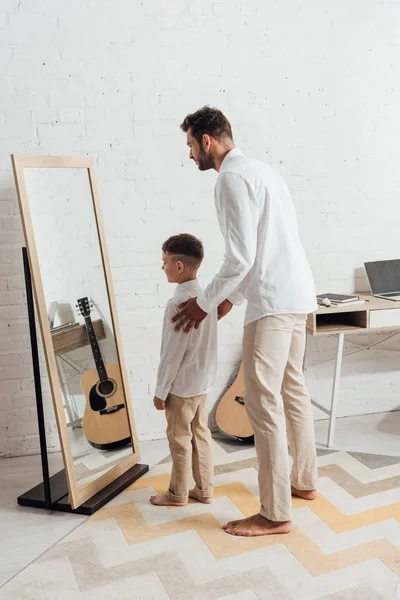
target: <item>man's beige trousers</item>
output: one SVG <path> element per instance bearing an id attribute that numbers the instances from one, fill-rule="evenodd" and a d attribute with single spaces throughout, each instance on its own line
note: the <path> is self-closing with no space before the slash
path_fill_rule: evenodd
<path id="1" fill-rule="evenodd" d="M 173 464 L 170 485 L 167 495 L 172 499 L 179 502 L 187 502 L 189 490 L 190 473 L 192 472 L 195 483 L 195 490 L 199 496 L 206 498 L 213 497 L 213 470 L 211 434 L 208 425 L 207 395 L 202 395 L 189 398 L 183 398 L 169 393 L 166 404 L 167 434 Z"/>
<path id="2" fill-rule="evenodd" d="M 306 338 L 306 315 L 270 315 L 245 326 L 243 344 L 243 361 L 246 409 L 254 431 L 256 449 L 259 466 L 259 485 L 261 505 L 260 514 L 272 521 L 287 521 L 291 519 L 291 485 L 298 490 L 315 490 L 317 485 L 317 465 L 314 430 L 310 399 L 305 384 L 303 372 L 303 362 Z M 289 460 L 287 448 L 288 439 L 294 463 L 291 476 L 289 470 Z"/>

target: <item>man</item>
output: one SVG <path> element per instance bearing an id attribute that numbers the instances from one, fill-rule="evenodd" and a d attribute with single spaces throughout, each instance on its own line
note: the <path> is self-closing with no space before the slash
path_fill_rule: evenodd
<path id="1" fill-rule="evenodd" d="M 197 328 L 208 312 L 218 307 L 218 317 L 223 318 L 236 305 L 247 299 L 243 345 L 243 357 L 246 409 L 254 431 L 256 450 L 259 464 L 260 512 L 248 518 L 226 524 L 223 528 L 232 535 L 252 536 L 291 532 L 291 494 L 312 501 L 316 496 L 317 474 L 314 432 L 311 406 L 303 375 L 303 360 L 305 348 L 307 314 L 317 309 L 313 277 L 298 232 L 296 215 L 289 191 L 280 176 L 264 163 L 246 157 L 235 147 L 230 124 L 221 111 L 207 106 L 184 118 L 181 128 L 186 134 L 191 158 L 201 170 L 215 169 L 219 174 L 215 188 L 215 202 L 219 224 L 225 241 L 225 260 L 219 272 L 202 294 L 180 305 L 180 311 L 173 319 L 176 323 L 175 330 Z M 294 465 L 290 476 L 287 448 L 288 436 Z"/>

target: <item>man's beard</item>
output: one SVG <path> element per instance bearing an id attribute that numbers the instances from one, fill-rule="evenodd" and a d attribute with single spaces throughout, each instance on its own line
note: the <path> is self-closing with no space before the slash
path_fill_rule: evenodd
<path id="1" fill-rule="evenodd" d="M 211 153 L 207 153 L 202 149 L 201 148 L 198 160 L 198 167 L 200 171 L 204 171 L 215 168 L 215 162 L 213 157 Z"/>

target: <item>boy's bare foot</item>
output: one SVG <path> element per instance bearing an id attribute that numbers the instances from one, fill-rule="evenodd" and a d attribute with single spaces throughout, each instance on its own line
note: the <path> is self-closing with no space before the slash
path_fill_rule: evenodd
<path id="1" fill-rule="evenodd" d="M 237 521 L 232 521 L 223 526 L 223 529 L 228 533 L 232 535 L 249 537 L 276 534 L 288 534 L 292 529 L 292 521 L 280 522 L 274 522 L 267 519 L 260 514 L 257 514 L 247 518 Z"/>
<path id="2" fill-rule="evenodd" d="M 210 504 L 213 502 L 213 498 L 211 497 L 206 497 L 206 498 L 201 496 L 193 489 L 189 491 L 189 497 L 202 503 L 206 504 Z"/>
<path id="3" fill-rule="evenodd" d="M 150 501 L 153 505 L 160 506 L 171 506 L 182 507 L 187 505 L 187 503 L 180 502 L 170 499 L 166 493 L 165 493 L 157 495 L 151 496 Z"/>
<path id="4" fill-rule="evenodd" d="M 299 490 L 293 487 L 291 489 L 292 496 L 296 496 L 306 500 L 314 500 L 317 496 L 317 491 L 315 490 Z"/>

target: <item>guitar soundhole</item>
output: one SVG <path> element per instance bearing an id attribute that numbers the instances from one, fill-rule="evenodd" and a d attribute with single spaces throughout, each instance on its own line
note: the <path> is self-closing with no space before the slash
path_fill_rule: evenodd
<path id="1" fill-rule="evenodd" d="M 98 392 L 101 396 L 106 397 L 110 396 L 114 392 L 115 388 L 115 384 L 112 380 L 108 379 L 109 380 L 102 381 L 98 383 L 97 390 Z"/>

